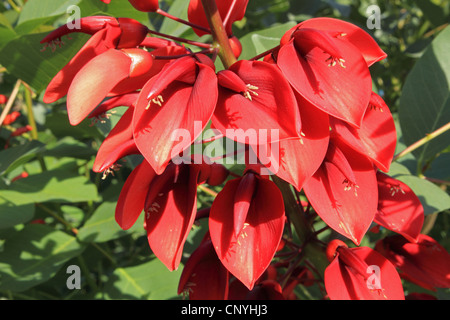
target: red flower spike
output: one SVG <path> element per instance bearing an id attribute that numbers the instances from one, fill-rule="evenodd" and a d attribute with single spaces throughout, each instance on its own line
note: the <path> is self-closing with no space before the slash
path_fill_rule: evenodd
<path id="1" fill-rule="evenodd" d="M 234 214 L 230 215 L 234 210 L 235 197 L 243 178 L 239 178 L 228 181 L 215 199 L 211 208 L 209 220 L 209 228 L 212 242 L 219 258 L 227 269 L 250 290 L 269 265 L 279 245 L 285 222 L 284 205 L 281 193 L 274 183 L 249 171 L 246 175 L 255 175 L 256 181 L 255 191 L 249 207 L 244 225 L 237 238 L 235 234 L 235 223 L 234 218 L 230 219 Z"/>
<path id="2" fill-rule="evenodd" d="M 331 18 L 322 17 L 320 18 L 315 18 L 306 20 L 290 30 L 294 31 L 297 28 L 311 28 L 327 32 L 329 34 L 340 39 L 347 41 L 354 45 L 361 53 L 366 61 L 368 66 L 370 66 L 375 63 L 386 58 L 387 54 L 383 51 L 372 37 L 365 31 L 361 28 L 351 23 L 342 20 Z M 286 36 L 290 36 L 288 32 Z"/>
<path id="3" fill-rule="evenodd" d="M 122 229 L 126 230 L 132 227 L 138 218 L 143 211 L 145 202 L 150 184 L 156 175 L 152 167 L 145 160 L 134 169 L 128 177 L 124 184 L 120 193 L 115 212 L 115 217 L 116 221 Z"/>
<path id="4" fill-rule="evenodd" d="M 334 118 L 330 119 L 332 130 L 332 135 L 346 144 L 355 150 L 367 156 L 383 171 L 388 172 L 395 152 L 397 137 L 395 125 L 392 115 L 389 109 L 380 96 L 372 91 L 371 99 L 365 114 L 360 129 L 354 128 L 341 120 Z"/>
<path id="5" fill-rule="evenodd" d="M 120 159 L 131 154 L 137 154 L 138 150 L 133 139 L 133 130 L 132 125 L 133 109 L 129 108 L 110 132 L 101 145 L 97 153 L 93 166 L 93 172 L 103 172 L 112 166 Z"/>
<path id="6" fill-rule="evenodd" d="M 381 172 L 377 172 L 378 190 L 379 199 L 378 202 L 378 209 L 373 221 L 388 229 L 400 234 L 411 242 L 417 242 L 424 220 L 424 210 L 419 198 L 415 194 L 406 184 Z"/>
<path id="7" fill-rule="evenodd" d="M 229 273 L 219 260 L 209 237 L 206 237 L 191 255 L 184 266 L 180 279 L 178 290 L 178 294 L 187 293 L 190 300 L 227 300 L 228 296 L 228 289 Z"/>
<path id="8" fill-rule="evenodd" d="M 300 112 L 302 119 L 302 136 L 298 139 L 288 139 L 273 143 L 270 145 L 260 145 L 256 147 L 252 146 L 260 162 L 266 166 L 271 173 L 290 183 L 299 191 L 303 188 L 304 183 L 315 173 L 320 166 L 324 158 L 328 148 L 329 140 L 329 116 L 325 113 L 319 110 L 298 96 L 298 103 Z"/>
<path id="9" fill-rule="evenodd" d="M 328 295 L 331 300 L 404 300 L 404 295 L 401 280 L 394 266 L 385 258 L 377 252 L 367 247 L 351 248 L 332 241 L 330 244 L 330 249 L 327 249 L 327 254 L 332 259 L 330 265 L 326 268 L 324 276 L 325 287 Z M 334 250 L 336 254 L 330 254 Z"/>
<path id="10" fill-rule="evenodd" d="M 301 125 L 300 114 L 295 96 L 289 84 L 276 66 L 265 62 L 240 60 L 234 64 L 227 70 L 218 72 L 219 88 L 219 100 L 212 121 L 214 127 L 231 139 L 241 143 L 254 144 L 264 144 L 290 138 L 301 138 Z M 231 133 L 226 129 L 236 129 L 240 128 L 243 134 L 236 134 L 235 130 Z M 274 129 L 279 134 L 272 136 Z"/>
<path id="11" fill-rule="evenodd" d="M 289 32 L 291 39 L 285 44 L 281 46 L 277 56 L 277 63 L 288 81 L 298 93 L 318 108 L 335 117 L 347 122 L 356 127 L 360 127 L 372 90 L 372 82 L 368 67 L 363 57 L 357 48 L 347 41 L 332 37 L 326 32 L 309 28 L 298 28 L 293 32 Z"/>
<path id="12" fill-rule="evenodd" d="M 136 9 L 143 12 L 154 12 L 158 10 L 159 8 L 159 1 L 157 0 L 129 0 L 129 1 L 135 9 Z"/>
<path id="13" fill-rule="evenodd" d="M 249 0 L 222 0 L 216 2 L 220 15 L 225 26 L 225 30 L 229 36 L 232 35 L 232 25 L 235 21 L 239 21 L 243 19 L 245 14 L 246 8 Z M 202 5 L 201 0 L 190 0 L 188 11 L 188 20 L 192 23 L 201 26 L 205 28 L 210 28 Z M 196 28 L 192 28 L 199 37 L 208 33 L 205 32 Z"/>
<path id="14" fill-rule="evenodd" d="M 123 49 L 121 50 L 111 49 L 88 62 L 77 74 L 74 78 L 67 94 L 67 105 L 69 120 L 72 125 L 77 125 L 96 108 L 99 104 L 117 84 L 123 80 L 135 78 L 147 73 L 151 70 L 153 60 L 151 54 L 145 50 L 137 49 Z M 138 88 L 129 87 L 130 93 Z M 111 65 L 116 66 L 111 70 Z"/>
<path id="15" fill-rule="evenodd" d="M 158 76 L 152 78 L 142 89 L 135 109 L 134 120 L 134 138 L 141 153 L 154 168 L 158 174 L 162 172 L 172 157 L 176 156 L 189 146 L 201 133 L 211 119 L 217 100 L 217 77 L 210 65 L 201 63 L 195 57 L 184 57 L 167 64 Z M 183 137 L 173 136 L 180 133 Z M 186 133 L 190 134 L 185 138 Z"/>
<path id="16" fill-rule="evenodd" d="M 398 268 L 405 274 L 408 280 L 426 288 L 450 288 L 450 255 L 443 246 L 442 246 L 435 240 L 429 236 L 420 233 L 417 242 L 410 242 L 400 235 L 390 236 L 380 241 L 376 244 L 375 249 L 387 258 Z"/>
<path id="17" fill-rule="evenodd" d="M 304 191 L 312 206 L 325 223 L 337 232 L 348 238 L 358 245 L 370 226 L 374 218 L 377 208 L 378 192 L 376 176 L 372 163 L 368 159 L 356 152 L 344 146 L 337 146 L 334 152 L 330 151 L 322 165 L 312 177 L 304 184 Z"/>

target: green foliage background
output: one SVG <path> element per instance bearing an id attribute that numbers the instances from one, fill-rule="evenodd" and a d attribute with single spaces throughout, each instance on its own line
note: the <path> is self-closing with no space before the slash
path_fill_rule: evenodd
<path id="1" fill-rule="evenodd" d="M 93 125 L 87 120 L 75 127 L 69 125 L 64 100 L 48 106 L 41 101 L 42 94 L 50 80 L 70 59 L 89 37 L 83 34 L 75 34 L 60 48 L 43 50 L 39 42 L 46 33 L 68 20 L 67 6 L 78 5 L 82 16 L 100 14 L 133 18 L 161 32 L 190 39 L 197 39 L 192 29 L 156 15 L 136 12 L 126 0 L 112 0 L 109 6 L 97 0 L 1 0 L 0 8 L 0 94 L 10 95 L 16 84 L 20 85 L 13 109 L 23 113 L 16 123 L 0 127 L 0 146 L 10 145 L 0 151 L 0 298 L 11 299 L 180 299 L 176 291 L 182 267 L 171 273 L 151 254 L 141 220 L 130 230 L 122 231 L 114 221 L 115 203 L 125 179 L 140 159 L 129 156 L 118 173 L 105 179 L 91 170 L 95 154 L 103 139 L 119 118 L 121 110 L 105 122 Z M 367 0 L 250 0 L 246 17 L 234 25 L 234 33 L 241 41 L 244 48 L 241 59 L 249 58 L 277 45 L 284 32 L 300 21 L 314 17 L 335 17 L 357 24 L 371 34 L 388 55 L 387 59 L 371 67 L 374 89 L 384 98 L 395 117 L 398 129 L 398 152 L 442 126 L 450 122 L 450 61 L 447 56 L 450 51 L 450 0 L 371 1 Z M 424 205 L 426 218 L 423 232 L 432 236 L 448 250 L 450 246 L 449 231 L 450 136 L 449 131 L 395 162 L 389 174 L 407 183 L 416 193 Z M 194 227 L 185 246 L 184 262 L 196 247 L 206 230 L 205 222 Z M 81 266 L 82 281 L 80 290 L 68 290 L 66 268 L 71 265 Z M 162 8 L 179 17 L 186 18 L 187 0 L 159 1 Z M 374 4 L 381 8 L 381 29 L 367 30 L 368 7 Z M 409 283 L 404 283 L 406 293 L 424 291 L 441 299 L 449 298 L 447 290 L 427 291 Z M 318 290 L 300 286 L 296 292 L 300 299 L 321 299 Z M 27 124 L 32 125 L 33 130 L 25 135 L 10 139 L 13 129 Z M 213 197 L 199 189 L 199 209 L 210 206 Z M 380 234 L 368 233 L 362 244 L 373 247 L 374 242 L 388 232 L 383 229 Z M 12 182 L 13 178 L 25 171 L 30 177 Z M 229 169 L 240 171 L 238 166 Z M 323 233 L 324 240 L 330 234 Z"/>

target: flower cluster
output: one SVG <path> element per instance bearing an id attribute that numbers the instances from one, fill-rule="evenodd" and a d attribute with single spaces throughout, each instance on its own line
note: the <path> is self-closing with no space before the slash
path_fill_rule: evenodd
<path id="1" fill-rule="evenodd" d="M 387 57 L 370 35 L 354 24 L 330 18 L 316 18 L 305 21 L 286 31 L 278 46 L 249 60 L 238 60 L 242 47 L 232 32 L 232 24 L 244 17 L 248 0 L 225 1 L 190 0 L 187 23 L 200 36 L 212 33 L 214 44 L 196 42 L 160 34 L 132 19 L 97 16 L 80 18 L 80 30 L 61 26 L 41 40 L 48 46 L 61 44 L 61 37 L 75 31 L 90 34 L 90 39 L 49 84 L 43 101 L 50 104 L 66 96 L 69 121 L 75 126 L 88 117 L 102 121 L 114 107 L 129 107 L 99 148 L 93 167 L 94 172 L 111 172 L 119 168 L 118 160 L 132 154 L 142 155 L 143 160 L 128 176 L 118 199 L 115 216 L 120 228 L 129 229 L 143 212 L 149 245 L 155 255 L 171 270 L 179 268 L 186 239 L 196 219 L 207 218 L 209 227 L 206 236 L 184 265 L 178 293 L 186 292 L 191 299 L 290 299 L 297 284 L 309 285 L 315 281 L 314 270 L 299 264 L 283 276 L 277 272 L 287 266 L 283 258 L 274 262 L 274 256 L 285 248 L 295 248 L 294 254 L 303 255 L 302 248 L 315 241 L 313 236 L 298 235 L 306 241 L 297 247 L 286 234 L 286 225 L 296 218 L 287 214 L 286 189 L 282 192 L 279 184 L 287 184 L 305 199 L 296 201 L 299 217 L 312 210 L 334 231 L 352 243 L 354 248 L 337 239 L 322 247 L 330 262 L 324 273 L 326 293 L 330 299 L 405 299 L 400 276 L 432 288 L 450 286 L 448 253 L 430 238 L 420 234 L 424 217 L 423 208 L 418 198 L 407 185 L 387 175 L 394 155 L 397 137 L 393 118 L 382 97 L 373 91 L 369 66 Z M 188 149 L 209 124 L 222 136 L 243 144 L 248 155 L 253 150 L 259 157 L 255 163 L 248 162 L 241 175 L 235 176 L 221 164 L 202 158 L 203 162 L 174 162 L 173 158 Z M 380 242 L 375 249 L 359 246 L 363 237 L 374 223 L 398 234 Z M 197 212 L 197 187 L 203 184 L 223 187 L 207 210 Z M 128 0 L 137 10 L 165 14 L 155 0 Z M 186 134 L 181 141 L 174 140 L 172 134 L 181 128 Z M 225 68 L 216 72 L 215 61 L 218 56 L 223 60 Z M 199 53 L 188 49 L 183 43 L 201 47 Z M 431 257 L 443 261 L 437 266 L 430 265 Z M 379 274 L 368 272 L 371 266 L 378 266 Z M 235 135 L 236 130 L 254 133 L 250 135 Z M 268 129 L 272 134 L 262 136 Z"/>

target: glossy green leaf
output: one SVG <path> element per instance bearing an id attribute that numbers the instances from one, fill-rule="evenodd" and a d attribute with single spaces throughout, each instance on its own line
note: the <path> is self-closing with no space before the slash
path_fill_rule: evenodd
<path id="1" fill-rule="evenodd" d="M 10 171 L 27 162 L 45 149 L 45 145 L 37 140 L 33 140 L 25 143 L 21 145 L 16 146 L 0 151 L 0 176 Z"/>
<path id="2" fill-rule="evenodd" d="M 17 205 L 27 204 L 35 202 L 45 202 L 49 201 L 66 202 L 75 202 L 94 201 L 98 200 L 98 194 L 95 185 L 86 179 L 86 177 L 61 169 L 63 170 L 54 170 L 32 175 L 26 178 L 18 180 L 13 183 L 6 189 L 0 190 L 0 197 L 4 198 Z"/>
<path id="3" fill-rule="evenodd" d="M 140 231 L 144 231 L 143 224 L 143 219 L 139 219 L 133 227 L 126 231 L 120 228 L 115 219 L 115 212 L 116 202 L 103 202 L 96 210 L 88 221 L 79 229 L 78 238 L 84 242 L 105 242 L 111 240 L 116 239 L 131 233 L 136 230 Z"/>
<path id="4" fill-rule="evenodd" d="M 170 272 L 159 260 L 155 259 L 148 262 L 143 263 L 136 266 L 124 268 L 118 268 L 114 271 L 105 287 L 106 297 L 110 299 L 137 299 L 164 300 L 178 298 L 177 293 L 178 283 L 181 273 L 181 267 L 176 271 Z"/>
<path id="5" fill-rule="evenodd" d="M 78 255 L 84 250 L 84 246 L 77 242 L 76 238 L 65 233 L 44 225 L 35 224 L 28 225 L 12 237 L 6 240 L 4 245 L 4 249 L 0 257 L 0 290 L 10 290 L 14 292 L 20 292 L 44 282 L 52 278 L 61 267 L 70 259 Z"/>
<path id="6" fill-rule="evenodd" d="M 416 63 L 406 79 L 403 89 L 400 101 L 399 118 L 405 143 L 409 145 L 425 137 L 437 129 L 450 122 L 450 60 L 447 55 L 450 51 L 450 27 L 446 27 L 436 38 Z M 438 153 L 448 147 L 450 136 L 450 131 L 447 132 L 430 141 L 420 148 L 413 152 L 420 164 L 432 158 Z"/>

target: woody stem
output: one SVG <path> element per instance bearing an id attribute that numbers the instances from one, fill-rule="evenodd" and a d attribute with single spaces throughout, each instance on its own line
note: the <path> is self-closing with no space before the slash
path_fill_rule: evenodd
<path id="1" fill-rule="evenodd" d="M 216 4 L 215 0 L 201 0 L 211 31 L 213 38 L 213 47 L 216 47 L 218 50 L 218 55 L 222 62 L 225 68 L 229 69 L 228 68 L 237 61 L 236 57 L 234 55 L 228 39 L 228 36 L 225 29 L 223 22 Z"/>

